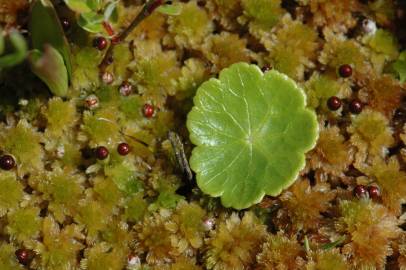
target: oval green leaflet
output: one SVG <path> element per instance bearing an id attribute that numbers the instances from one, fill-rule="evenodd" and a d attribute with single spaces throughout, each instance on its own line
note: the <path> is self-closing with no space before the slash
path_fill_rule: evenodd
<path id="1" fill-rule="evenodd" d="M 34 49 L 41 51 L 43 51 L 45 44 L 48 44 L 55 48 L 62 56 L 68 73 L 68 78 L 71 78 L 72 70 L 71 60 L 70 55 L 70 49 L 69 44 L 64 34 L 64 32 L 56 12 L 50 0 L 36 0 L 33 4 L 31 11 L 30 21 L 29 23 L 32 40 L 32 44 Z"/>
<path id="2" fill-rule="evenodd" d="M 190 163 L 191 167 L 196 173 L 197 184 L 202 191 L 214 197 L 220 197 L 224 206 L 239 209 L 247 208 L 261 201 L 265 194 L 275 196 L 279 195 L 281 191 L 292 184 L 305 164 L 305 153 L 315 146 L 318 135 L 318 125 L 316 114 L 310 109 L 306 108 L 306 97 L 304 91 L 285 75 L 273 70 L 264 74 L 257 66 L 244 63 L 237 63 L 221 71 L 218 79 L 211 79 L 200 86 L 194 98 L 194 106 L 187 118 L 187 125 L 192 143 L 196 145 L 192 152 Z"/>
<path id="3" fill-rule="evenodd" d="M 4 36 L 4 32 L 0 27 L 0 70 L 4 68 L 11 67 L 23 62 L 27 55 L 27 45 L 25 40 L 23 36 L 19 32 L 15 30 L 11 31 L 9 35 L 8 34 L 8 39 L 13 48 L 13 52 L 8 53 L 4 55 L 3 54 L 5 50 L 5 45 L 6 41 Z"/>

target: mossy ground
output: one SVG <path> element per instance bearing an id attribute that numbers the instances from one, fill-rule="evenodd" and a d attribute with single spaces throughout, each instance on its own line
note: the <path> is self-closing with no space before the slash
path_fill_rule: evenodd
<path id="1" fill-rule="evenodd" d="M 108 83 L 100 79 L 98 67 L 104 52 L 92 47 L 93 35 L 88 35 L 74 23 L 75 17 L 57 0 L 56 7 L 61 16 L 68 17 L 72 25 L 66 33 L 71 44 L 73 57 L 73 76 L 67 98 L 52 97 L 44 85 L 29 72 L 26 64 L 4 71 L 0 74 L 0 151 L 16 158 L 17 167 L 8 172 L 0 171 L 0 269 L 24 269 L 15 256 L 16 249 L 26 248 L 36 252 L 29 269 L 61 270 L 80 269 L 98 270 L 145 269 L 216 269 L 406 269 L 406 237 L 403 205 L 406 201 L 406 106 L 404 100 L 405 86 L 392 66 L 405 48 L 406 8 L 402 1 L 310 0 L 285 1 L 279 0 L 192 0 L 179 2 L 182 8 L 180 15 L 170 16 L 155 12 L 133 31 L 126 41 L 115 47 L 113 63 L 106 69 L 115 79 Z M 306 90 L 309 107 L 316 110 L 320 127 L 320 135 L 316 148 L 307 154 L 307 165 L 293 186 L 277 197 L 265 197 L 261 203 L 243 212 L 223 208 L 219 201 L 203 194 L 179 172 L 167 134 L 174 130 L 184 139 L 187 156 L 192 149 L 185 125 L 185 118 L 192 105 L 191 99 L 199 85 L 225 67 L 240 61 L 254 63 L 265 69 L 274 68 L 287 74 Z M 28 9 L 28 1 L 0 0 L 0 23 L 5 27 L 24 27 L 20 17 Z M 118 1 L 118 23 L 112 25 L 117 32 L 127 26 L 141 8 L 141 1 Z M 357 197 L 352 193 L 356 185 L 377 185 L 382 193 L 378 198 Z M 99 160 L 90 151 L 98 146 L 106 146 L 110 153 L 107 159 Z M 330 96 L 338 96 L 344 104 L 336 111 L 331 111 L 326 103 Z M 342 78 L 337 71 L 342 64 L 350 64 L 354 72 L 349 78 Z M 120 142 L 128 142 L 132 151 L 126 156 L 118 155 L 116 148 Z M 132 94 L 121 96 L 119 89 L 124 81 L 132 84 Z M 361 114 L 353 114 L 349 105 L 356 98 L 363 107 Z M 376 23 L 377 31 L 364 29 L 362 22 L 366 17 Z M 154 114 L 150 119 L 143 114 L 144 103 L 154 106 Z M 88 107 L 85 99 L 91 95 L 97 96 L 97 106 Z"/>

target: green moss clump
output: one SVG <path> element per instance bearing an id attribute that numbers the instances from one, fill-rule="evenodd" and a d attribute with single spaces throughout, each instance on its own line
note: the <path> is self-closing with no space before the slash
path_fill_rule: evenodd
<path id="1" fill-rule="evenodd" d="M 74 269 L 78 267 L 77 257 L 79 252 L 84 246 L 76 239 L 82 239 L 83 237 L 80 232 L 80 229 L 74 225 L 67 225 L 61 230 L 56 222 L 51 217 L 45 217 L 43 224 L 43 245 L 41 248 L 41 258 L 42 256 L 41 264 L 42 268 L 51 270 Z"/>
<path id="2" fill-rule="evenodd" d="M 315 109 L 320 107 L 324 111 L 328 111 L 327 101 L 330 97 L 335 96 L 340 92 L 342 86 L 335 80 L 329 76 L 317 74 L 313 74 L 313 76 L 306 82 L 305 89 L 307 94 L 308 102 L 308 106 L 309 106 Z"/>
<path id="3" fill-rule="evenodd" d="M 177 16 L 173 16 L 169 18 L 169 31 L 175 35 L 175 40 L 179 45 L 184 46 L 190 46 L 195 47 L 199 46 L 204 39 L 208 34 L 212 32 L 213 28 L 213 23 L 204 9 L 200 8 L 197 4 L 196 0 L 192 0 L 187 3 L 182 4 L 182 12 Z"/>
<path id="4" fill-rule="evenodd" d="M 45 111 L 45 115 L 48 123 L 47 127 L 47 131 L 56 136 L 60 136 L 64 131 L 68 131 L 75 123 L 77 117 L 76 112 L 76 105 L 72 102 L 65 102 L 61 100 L 63 99 L 58 98 L 54 98 L 49 101 L 47 110 Z"/>
<path id="5" fill-rule="evenodd" d="M 41 219 L 39 216 L 40 209 L 36 207 L 31 207 L 29 206 L 24 208 L 20 208 L 8 214 L 8 224 L 6 229 L 8 234 L 9 234 L 19 242 L 26 241 L 35 238 L 39 236 L 39 232 L 41 225 Z"/>
<path id="6" fill-rule="evenodd" d="M 109 143 L 113 141 L 117 141 L 119 137 L 119 127 L 116 119 L 117 115 L 115 111 L 100 110 L 94 113 L 88 111 L 84 113 L 83 124 L 84 122 L 83 129 L 89 137 L 91 141 L 96 145 L 101 144 L 105 144 Z"/>
<path id="7" fill-rule="evenodd" d="M 123 254 L 121 254 L 116 250 L 111 250 L 108 245 L 101 244 L 97 244 L 91 248 L 86 251 L 85 255 L 85 259 L 81 262 L 82 268 L 90 270 L 108 269 L 111 270 L 122 270 L 125 266 L 125 261 L 123 258 Z"/>
<path id="8" fill-rule="evenodd" d="M 37 169 L 41 169 L 43 166 L 42 160 L 44 153 L 42 148 L 40 144 L 40 136 L 30 124 L 26 120 L 21 120 L 16 126 L 6 131 L 6 133 L 0 134 L 0 141 L 6 151 L 16 157 L 16 161 L 20 170 L 23 172 L 27 171 L 33 168 Z"/>
<path id="9" fill-rule="evenodd" d="M 120 191 L 121 190 L 125 194 L 129 195 L 134 194 L 142 190 L 142 183 L 137 179 L 136 172 L 134 166 L 129 163 L 124 161 L 120 164 L 116 164 L 110 165 L 105 167 L 104 171 L 106 176 L 114 182 Z"/>
<path id="10" fill-rule="evenodd" d="M 74 218 L 77 222 L 86 226 L 87 233 L 89 238 L 93 239 L 97 236 L 98 232 L 99 232 L 107 228 L 107 226 L 111 220 L 111 213 L 110 209 L 105 208 L 103 204 L 95 200 L 89 198 L 80 201 L 77 208 L 77 212 L 74 216 Z"/>
<path id="11" fill-rule="evenodd" d="M 253 23 L 265 28 L 269 29 L 276 25 L 281 16 L 283 15 L 284 11 L 281 7 L 281 0 L 257 0 L 259 1 L 242 0 L 242 4 L 244 15 L 248 17 Z"/>
<path id="12" fill-rule="evenodd" d="M 65 219 L 65 215 L 72 215 L 76 210 L 78 200 L 81 198 L 83 190 L 81 183 L 83 179 L 81 175 L 76 175 L 69 172 L 63 171 L 59 169 L 44 176 L 39 177 L 38 184 L 38 190 L 44 193 L 44 198 L 50 201 L 48 208 L 54 215 L 57 221 L 61 222 Z"/>
<path id="13" fill-rule="evenodd" d="M 13 210 L 17 207 L 19 203 L 23 198 L 23 187 L 19 181 L 18 181 L 13 173 L 2 173 L 0 176 L 0 216 L 5 215 L 9 210 Z"/>
<path id="14" fill-rule="evenodd" d="M 19 264 L 15 255 L 15 251 L 16 251 L 15 247 L 10 244 L 4 243 L 4 242 L 0 244 L 0 269 L 5 270 L 24 270 L 23 266 Z"/>
<path id="15" fill-rule="evenodd" d="M 84 89 L 90 89 L 99 85 L 99 71 L 95 68 L 101 60 L 101 52 L 94 48 L 90 47 L 85 47 L 83 48 L 75 48 L 74 52 L 73 61 L 73 71 L 71 83 L 73 88 L 77 91 Z"/>
<path id="16" fill-rule="evenodd" d="M 143 193 L 139 193 L 135 195 L 127 199 L 127 200 L 124 207 L 125 209 L 125 213 L 124 215 L 126 219 L 127 220 L 131 222 L 137 222 L 143 219 L 143 218 L 147 212 L 148 205 L 147 201 L 143 198 Z"/>

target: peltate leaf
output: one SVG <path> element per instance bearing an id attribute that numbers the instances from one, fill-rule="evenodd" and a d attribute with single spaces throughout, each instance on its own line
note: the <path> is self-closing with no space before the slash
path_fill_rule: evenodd
<path id="1" fill-rule="evenodd" d="M 157 8 L 157 12 L 158 11 L 161 13 L 168 15 L 175 16 L 180 14 L 182 10 L 182 5 L 178 4 L 169 4 L 165 5 L 162 5 Z"/>
<path id="2" fill-rule="evenodd" d="M 9 36 L 10 41 L 13 46 L 14 52 L 6 55 L 0 56 L 0 69 L 2 68 L 11 67 L 20 63 L 26 58 L 27 54 L 27 46 L 26 42 L 24 38 L 20 33 L 16 31 L 12 31 Z M 0 52 L 4 50 L 4 39 L 3 35 L 0 30 L 0 34 L 2 41 L 0 41 L 0 48 Z M 3 49 L 1 48 L 3 45 Z"/>
<path id="3" fill-rule="evenodd" d="M 263 74 L 257 66 L 244 63 L 237 63 L 222 71 L 218 79 L 211 79 L 200 86 L 194 99 L 194 106 L 187 118 L 187 126 L 190 133 L 190 139 L 196 146 L 193 150 L 190 160 L 191 168 L 196 172 L 197 183 L 202 191 L 214 197 L 220 197 L 224 206 L 239 209 L 247 208 L 261 200 L 265 194 L 275 196 L 294 182 L 299 172 L 305 166 L 305 153 L 314 147 L 318 136 L 318 125 L 315 112 L 306 108 L 306 98 L 304 92 L 288 77 L 274 70 Z"/>
<path id="4" fill-rule="evenodd" d="M 50 44 L 54 48 L 59 51 L 62 56 L 70 79 L 72 70 L 70 55 L 70 50 L 68 42 L 64 34 L 64 32 L 55 10 L 50 0 L 35 0 L 31 11 L 30 26 L 30 31 L 32 38 L 32 44 L 35 49 L 42 51 L 45 44 Z"/>
<path id="5" fill-rule="evenodd" d="M 50 45 L 45 45 L 44 53 L 39 52 L 41 51 L 36 50 L 32 52 L 29 58 L 31 64 L 31 68 L 34 74 L 36 74 L 40 79 L 46 83 L 52 93 L 58 96 L 64 96 L 67 94 L 68 86 L 68 77 L 66 67 L 63 58 L 59 52 Z"/>

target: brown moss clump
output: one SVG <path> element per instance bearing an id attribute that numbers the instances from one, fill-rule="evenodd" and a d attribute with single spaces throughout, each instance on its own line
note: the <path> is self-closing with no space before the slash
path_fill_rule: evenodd
<path id="1" fill-rule="evenodd" d="M 311 156 L 310 165 L 312 169 L 321 169 L 326 172 L 336 176 L 342 175 L 343 173 L 353 161 L 353 157 L 354 151 L 351 146 L 350 142 L 346 141 L 344 137 L 340 133 L 340 129 L 334 125 L 333 127 L 325 128 L 321 130 L 317 144 L 317 145 Z"/>
<path id="2" fill-rule="evenodd" d="M 398 108 L 401 102 L 402 94 L 403 91 L 399 82 L 389 75 L 376 76 L 370 75 L 368 80 L 364 89 L 361 90 L 361 95 L 365 95 L 365 100 L 373 109 L 382 113 L 387 117 L 391 117 L 395 109 Z"/>
<path id="3" fill-rule="evenodd" d="M 249 62 L 250 58 L 249 54 L 249 50 L 246 48 L 247 44 L 247 40 L 239 38 L 239 36 L 235 34 L 231 34 L 227 32 L 223 32 L 219 35 L 212 35 L 208 37 L 205 43 L 204 48 L 204 53 L 209 60 L 214 64 L 214 68 L 219 71 L 226 67 L 227 67 L 234 63 L 241 62 Z"/>
<path id="4" fill-rule="evenodd" d="M 349 242 L 343 247 L 343 253 L 349 257 L 353 267 L 360 269 L 383 269 L 386 261 L 386 257 L 391 254 L 391 249 L 390 244 L 391 240 L 399 236 L 400 232 L 400 228 L 398 228 L 398 221 L 396 217 L 389 213 L 387 209 L 383 206 L 366 199 L 356 201 L 340 201 L 340 208 L 341 216 L 337 222 L 337 228 L 339 231 L 347 234 L 349 238 Z"/>
<path id="5" fill-rule="evenodd" d="M 393 145 L 394 141 L 392 134 L 393 132 L 389 126 L 389 121 L 384 115 L 376 111 L 366 109 L 359 115 L 354 118 L 353 123 L 347 130 L 352 134 L 351 138 L 351 142 L 357 147 L 356 160 L 357 167 L 363 167 L 364 161 L 374 156 L 383 157 L 387 148 Z"/>
<path id="6" fill-rule="evenodd" d="M 254 266 L 256 254 L 259 252 L 261 245 L 265 239 L 266 233 L 266 227 L 259 222 L 252 212 L 247 212 L 241 220 L 235 213 L 234 213 L 222 223 L 219 226 L 216 230 L 211 232 L 210 236 L 207 241 L 207 248 L 205 260 L 207 268 L 216 270 L 237 269 L 244 269 Z"/>
<path id="7" fill-rule="evenodd" d="M 288 270 L 303 269 L 304 265 L 304 259 L 305 255 L 304 248 L 300 245 L 296 239 L 287 237 L 283 232 L 279 232 L 275 235 L 269 235 L 266 240 L 262 247 L 262 251 L 257 255 L 258 266 L 257 269 L 267 269 Z"/>
<path id="8" fill-rule="evenodd" d="M 174 257 L 180 255 L 176 249 L 176 248 L 172 246 L 171 237 L 171 231 L 167 229 L 167 223 L 169 219 L 171 213 L 166 210 L 162 210 L 159 214 L 157 213 L 145 218 L 143 222 L 137 225 L 136 225 L 135 229 L 137 233 L 137 245 L 136 249 L 137 253 L 145 253 L 147 262 L 152 265 L 161 265 L 169 263 L 173 261 Z"/>
<path id="9" fill-rule="evenodd" d="M 377 183 L 379 187 L 382 194 L 382 201 L 385 206 L 392 212 L 396 215 L 401 215 L 401 205 L 406 202 L 406 173 L 400 170 L 400 166 L 398 161 L 394 156 L 387 161 L 378 158 L 373 161 L 372 166 L 365 169 L 364 171 L 371 179 L 373 181 Z"/>
<path id="10" fill-rule="evenodd" d="M 206 6 L 209 10 L 212 18 L 220 22 L 223 27 L 228 30 L 236 30 L 238 27 L 237 18 L 242 14 L 241 5 L 240 1 L 230 0 L 206 0 Z"/>
<path id="11" fill-rule="evenodd" d="M 336 34 L 329 29 L 325 29 L 323 32 L 326 41 L 324 44 L 323 50 L 319 56 L 319 60 L 322 64 L 326 65 L 332 69 L 333 71 L 337 71 L 340 66 L 344 64 L 350 64 L 355 71 L 362 73 L 367 73 L 371 68 L 366 64 L 367 58 L 365 50 L 359 43 L 354 40 L 348 40 L 344 35 Z"/>
<path id="12" fill-rule="evenodd" d="M 307 3 L 313 15 L 312 22 L 315 26 L 322 27 L 327 27 L 332 29 L 338 32 L 345 32 L 356 24 L 356 19 L 352 15 L 353 12 L 360 10 L 360 2 L 353 0 L 333 0 L 329 1 L 319 0 L 311 0 L 309 1 L 299 1 Z"/>
<path id="13" fill-rule="evenodd" d="M 314 67 L 314 62 L 316 59 L 316 52 L 318 48 L 317 38 L 318 39 L 317 33 L 313 29 L 297 20 L 292 20 L 290 16 L 283 17 L 280 23 L 271 31 L 274 31 L 270 40 L 262 40 L 269 53 L 269 57 L 267 59 L 273 67 L 294 79 L 299 80 L 303 80 L 305 69 Z M 296 50 L 295 48 L 301 48 L 300 50 Z"/>
<path id="14" fill-rule="evenodd" d="M 280 213 L 288 216 L 291 222 L 290 226 L 292 226 L 294 230 L 305 230 L 318 229 L 323 223 L 323 219 L 321 213 L 327 211 L 331 205 L 331 201 L 335 198 L 334 192 L 331 192 L 328 184 L 319 183 L 312 187 L 307 179 L 301 179 L 294 184 L 291 188 L 283 193 L 280 198 L 284 206 Z"/>

